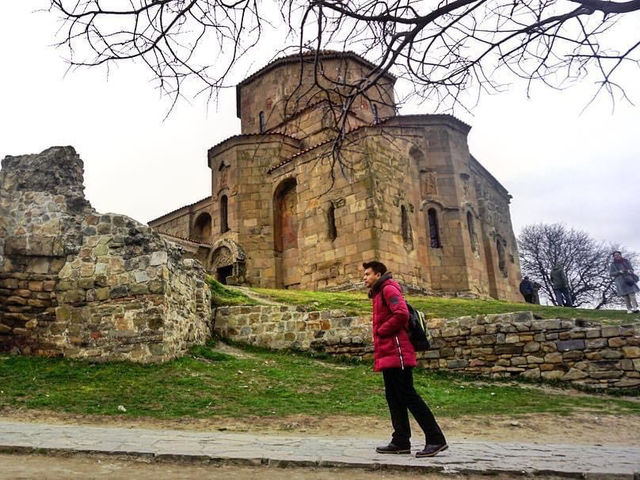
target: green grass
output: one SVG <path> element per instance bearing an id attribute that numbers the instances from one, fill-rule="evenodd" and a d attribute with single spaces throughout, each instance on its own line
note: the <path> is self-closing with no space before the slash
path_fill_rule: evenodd
<path id="1" fill-rule="evenodd" d="M 213 307 L 225 305 L 254 305 L 260 303 L 237 290 L 228 288 L 221 284 L 213 276 L 207 276 L 206 280 L 211 292 L 211 302 Z"/>
<path id="2" fill-rule="evenodd" d="M 251 358 L 237 358 L 205 346 L 192 349 L 191 355 L 160 365 L 143 365 L 127 363 L 105 363 L 97 364 L 81 361 L 14 356 L 0 356 L 0 408 L 45 409 L 67 413 L 154 417 L 158 418 L 205 417 L 284 416 L 294 414 L 304 414 L 318 416 L 340 414 L 358 416 L 387 416 L 387 411 L 380 374 L 373 373 L 370 364 L 335 364 L 292 353 L 274 353 L 253 348 L 245 349 Z M 473 380 L 425 371 L 415 371 L 415 385 L 439 416 L 518 414 L 542 412 L 570 414 L 576 410 L 640 415 L 640 403 L 622 398 L 545 392 L 527 385 L 484 380 L 480 383 Z M 118 412 L 118 405 L 123 405 L 127 412 Z"/>
<path id="3" fill-rule="evenodd" d="M 628 320 L 624 311 L 579 309 L 516 303 L 487 299 L 471 299 L 416 296 L 409 296 L 408 301 L 432 318 L 454 318 L 464 316 L 472 316 L 482 314 L 493 314 L 520 311 L 532 311 L 538 316 L 544 318 L 580 318 L 605 323 L 620 323 Z M 342 309 L 353 315 L 367 315 L 371 313 L 371 304 L 365 293 L 334 293 L 296 290 L 252 289 L 259 294 L 275 301 L 296 305 L 301 305 L 311 310 Z"/>

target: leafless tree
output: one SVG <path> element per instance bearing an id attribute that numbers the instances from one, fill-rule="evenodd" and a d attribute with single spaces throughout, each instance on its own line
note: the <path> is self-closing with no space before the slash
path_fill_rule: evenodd
<path id="1" fill-rule="evenodd" d="M 609 272 L 613 251 L 622 249 L 617 245 L 596 241 L 583 231 L 571 229 L 561 224 L 538 224 L 526 226 L 518 237 L 519 250 L 522 273 L 541 285 L 543 294 L 556 306 L 556 301 L 550 278 L 550 272 L 554 265 L 560 264 L 564 269 L 570 284 L 569 290 L 575 305 L 598 309 L 617 304 L 617 296 Z M 632 252 L 625 252 L 625 257 L 634 262 L 638 255 Z"/>
<path id="2" fill-rule="evenodd" d="M 258 55 L 266 61 L 279 55 L 323 50 L 354 51 L 372 62 L 372 69 L 362 78 L 351 81 L 321 78 L 323 73 L 318 69 L 317 81 L 341 106 L 336 111 L 336 141 L 334 151 L 339 151 L 348 126 L 347 112 L 357 97 L 366 93 L 390 71 L 411 86 L 410 96 L 433 102 L 439 111 L 470 107 L 481 92 L 499 90 L 514 78 L 523 79 L 531 85 L 537 82 L 556 88 L 564 88 L 594 73 L 597 80 L 594 95 L 605 92 L 613 99 L 625 96 L 620 74 L 629 67 L 638 68 L 640 59 L 639 0 L 620 1 L 596 0 L 313 0 L 231 0 L 51 0 L 50 9 L 61 16 L 59 45 L 67 47 L 71 66 L 98 66 L 138 60 L 145 63 L 159 83 L 159 87 L 176 101 L 183 95 L 204 93 L 215 96 L 221 89 L 231 86 L 247 73 L 250 58 Z"/>

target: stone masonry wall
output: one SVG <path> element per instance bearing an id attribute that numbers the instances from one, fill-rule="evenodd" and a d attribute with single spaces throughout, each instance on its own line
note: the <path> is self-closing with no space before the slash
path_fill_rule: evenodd
<path id="1" fill-rule="evenodd" d="M 210 294 L 204 282 L 205 272 L 199 263 L 183 257 L 181 249 L 163 239 L 150 228 L 122 215 L 97 213 L 83 197 L 83 164 L 72 147 L 53 147 L 39 154 L 4 158 L 0 172 L 0 351 L 47 356 L 63 356 L 101 360 L 164 361 L 178 355 L 194 343 L 203 343 L 209 333 L 210 310 Z"/>
<path id="2" fill-rule="evenodd" d="M 424 368 L 446 370 L 497 377 L 521 376 L 529 378 L 564 381 L 574 385 L 600 389 L 640 388 L 640 324 L 621 326 L 608 326 L 592 324 L 579 320 L 537 320 L 529 311 L 509 314 L 483 315 L 448 320 L 430 319 L 429 324 L 433 339 L 431 351 L 419 353 L 419 365 Z M 259 306 L 255 307 L 220 307 L 215 312 L 215 332 L 222 337 L 238 342 L 274 349 L 292 348 L 367 359 L 372 357 L 370 318 L 366 317 L 349 317 L 343 311 L 304 312 L 292 307 Z"/>
<path id="3" fill-rule="evenodd" d="M 324 352 L 337 355 L 347 355 L 360 358 L 370 358 L 372 353 L 370 318 L 349 316 L 340 310 L 306 312 L 295 307 L 285 306 L 238 306 L 236 307 L 218 307 L 214 313 L 214 332 L 220 337 L 245 344 L 278 350 L 283 349 L 293 349 L 307 351 Z"/>
<path id="4" fill-rule="evenodd" d="M 495 376 L 522 376 L 530 378 L 566 381 L 576 385 L 598 388 L 640 388 L 640 324 L 620 326 L 599 325 L 580 320 L 556 319 L 536 320 L 529 311 L 510 314 L 483 315 L 449 320 L 436 319 L 428 321 L 434 340 L 433 349 L 423 354 L 420 363 L 423 367 L 434 369 L 443 368 L 455 371 Z"/>

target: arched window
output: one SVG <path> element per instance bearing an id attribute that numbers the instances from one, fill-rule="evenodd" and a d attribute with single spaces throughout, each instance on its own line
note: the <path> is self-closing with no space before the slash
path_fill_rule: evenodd
<path id="1" fill-rule="evenodd" d="M 220 232 L 223 233 L 227 232 L 229 230 L 228 221 L 228 199 L 226 195 L 223 195 L 220 200 Z"/>
<path id="2" fill-rule="evenodd" d="M 331 242 L 337 238 L 337 231 L 335 217 L 335 205 L 332 203 L 330 203 L 327 213 L 328 238 Z"/>
<path id="3" fill-rule="evenodd" d="M 211 226 L 212 220 L 210 214 L 203 211 L 196 219 L 194 223 L 193 234 L 193 239 L 199 241 L 205 242 L 210 241 L 211 233 Z"/>
<path id="4" fill-rule="evenodd" d="M 476 237 L 474 221 L 473 216 L 471 212 L 467 212 L 467 224 L 470 241 L 472 249 L 475 252 L 477 249 L 477 237 Z"/>
<path id="5" fill-rule="evenodd" d="M 265 120 L 264 111 L 260 111 L 259 114 L 259 132 L 262 133 L 265 131 Z"/>
<path id="6" fill-rule="evenodd" d="M 437 212 L 433 207 L 428 210 L 428 220 L 430 244 L 431 248 L 441 248 L 442 246 L 440 238 L 438 217 Z"/>
<path id="7" fill-rule="evenodd" d="M 411 242 L 411 230 L 410 226 L 406 207 L 403 204 L 401 207 L 401 226 L 403 242 L 407 244 Z"/>

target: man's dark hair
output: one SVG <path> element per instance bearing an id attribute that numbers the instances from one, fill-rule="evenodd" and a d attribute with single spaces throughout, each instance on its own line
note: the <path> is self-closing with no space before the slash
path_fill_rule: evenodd
<path id="1" fill-rule="evenodd" d="M 387 270 L 387 268 L 383 263 L 376 261 L 369 261 L 371 262 L 366 262 L 362 264 L 364 269 L 366 270 L 366 269 L 370 268 L 376 273 L 384 274 Z"/>

